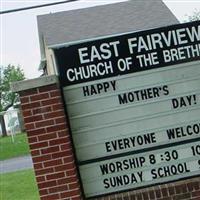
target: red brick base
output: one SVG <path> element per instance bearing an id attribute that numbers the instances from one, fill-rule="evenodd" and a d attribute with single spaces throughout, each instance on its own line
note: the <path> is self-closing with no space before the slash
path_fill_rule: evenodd
<path id="1" fill-rule="evenodd" d="M 73 152 L 67 122 L 63 107 L 60 90 L 56 84 L 45 86 L 20 92 L 20 97 L 23 113 L 26 131 L 27 131 L 28 139 L 31 153 L 39 192 L 41 200 L 65 200 L 63 199 L 77 200 L 81 199 L 81 194 L 79 181 Z"/>
<path id="2" fill-rule="evenodd" d="M 164 184 L 160 186 L 156 186 L 144 189 L 118 194 L 113 195 L 105 197 L 98 198 L 98 200 L 200 200 L 200 178 L 192 178 L 194 179 L 189 179 L 184 181 L 180 181 L 168 184 Z"/>

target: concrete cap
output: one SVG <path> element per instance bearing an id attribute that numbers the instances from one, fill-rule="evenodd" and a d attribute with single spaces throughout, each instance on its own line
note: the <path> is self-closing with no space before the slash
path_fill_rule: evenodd
<path id="1" fill-rule="evenodd" d="M 12 92 L 17 92 L 26 90 L 35 88 L 44 86 L 53 84 L 58 83 L 58 77 L 55 75 L 51 75 L 49 76 L 43 76 L 38 78 L 27 80 L 20 81 L 14 82 L 11 83 L 11 88 Z"/>

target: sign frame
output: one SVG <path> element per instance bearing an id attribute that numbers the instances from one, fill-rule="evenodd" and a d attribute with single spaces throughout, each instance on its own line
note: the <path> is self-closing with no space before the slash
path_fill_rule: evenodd
<path id="1" fill-rule="evenodd" d="M 93 40 L 79 43 L 68 46 L 61 47 L 57 49 L 54 49 L 54 53 L 56 58 L 56 62 L 58 67 L 59 77 L 60 83 L 62 88 L 65 86 L 76 84 L 79 84 L 84 83 L 79 80 L 77 82 L 76 80 L 72 83 L 66 82 L 63 75 L 67 73 L 63 71 L 63 70 L 61 66 L 66 66 L 65 63 L 63 64 L 60 58 L 64 56 L 64 53 L 62 52 L 63 48 L 64 50 L 72 48 L 80 48 L 81 46 L 85 46 L 88 44 L 101 43 L 102 41 L 106 41 L 112 38 L 128 37 L 132 34 L 135 35 L 139 34 L 143 35 L 147 34 L 147 32 L 150 34 L 156 31 L 157 32 L 161 32 L 165 29 L 180 29 L 189 25 L 193 26 L 194 25 L 199 25 L 200 27 L 198 20 L 197 22 L 193 22 L 182 24 L 173 25 L 159 28 L 136 32 L 120 34 L 113 37 L 113 36 L 104 37 L 96 39 L 94 38 Z M 77 156 L 75 153 L 76 157 L 76 162 L 78 167 L 79 173 L 79 178 L 82 186 L 82 190 L 85 198 L 87 199 L 99 197 L 107 195 L 115 194 L 117 192 L 113 192 L 87 197 L 84 192 L 84 188 L 80 173 L 80 166 L 83 165 L 95 162 L 101 161 L 102 159 L 103 158 L 96 158 L 92 160 L 88 161 L 78 161 Z M 176 182 L 180 180 L 184 180 L 199 177 L 199 175 L 195 175 L 193 176 L 186 177 L 180 178 L 175 178 L 174 180 L 166 181 L 162 181 L 158 183 L 153 184 L 149 184 L 141 187 L 134 187 L 130 189 L 119 190 L 122 192 L 131 191 L 140 189 L 169 183 Z M 188 58 L 170 63 L 166 65 L 162 63 L 155 67 L 148 69 L 146 70 L 151 70 L 152 69 L 172 66 L 178 64 L 191 62 L 200 60 L 200 57 L 197 56 L 192 58 Z M 164 150 L 164 147 L 170 147 L 177 146 L 176 144 L 180 145 L 181 144 L 188 144 L 198 140 L 199 142 L 200 138 L 196 139 L 195 138 L 189 140 L 178 142 L 162 145 Z M 142 151 L 143 150 L 139 150 L 137 151 L 133 151 L 128 153 L 124 153 L 108 156 L 107 155 L 107 159 L 115 158 L 120 157 L 134 153 L 138 152 L 137 153 Z M 120 73 L 113 73 L 113 75 L 109 77 L 122 76 L 126 74 L 128 74 L 124 72 Z M 159 148 L 157 146 L 149 148 L 145 149 L 145 152 L 150 151 L 150 152 Z M 128 73 L 137 73 L 141 70 L 137 69 L 134 72 L 132 71 Z M 94 79 L 93 78 L 83 82 L 90 82 L 94 81 Z M 73 139 L 73 132 L 70 127 L 70 133 L 72 137 L 72 141 Z M 104 76 L 99 79 L 105 80 L 103 79 L 108 78 L 108 77 L 109 76 Z M 66 60 L 70 58 L 71 56 L 72 55 L 67 55 Z M 74 144 L 73 145 L 74 152 L 76 152 L 76 148 Z M 66 107 L 65 106 L 67 116 L 68 116 L 68 112 Z M 115 43 L 113 47 L 116 47 L 117 43 Z M 63 99 L 65 103 L 65 100 L 64 96 L 63 94 Z M 145 71 L 144 67 L 141 71 Z M 169 49 L 172 48 L 170 45 Z M 94 61 L 93 63 L 98 63 Z M 104 156 L 103 160 L 105 160 Z M 116 51 L 115 54 L 116 56 Z"/>

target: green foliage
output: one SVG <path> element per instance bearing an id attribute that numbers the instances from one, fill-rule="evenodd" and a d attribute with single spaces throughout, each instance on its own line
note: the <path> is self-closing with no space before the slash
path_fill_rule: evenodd
<path id="1" fill-rule="evenodd" d="M 0 200 L 37 200 L 41 199 L 39 197 L 38 190 L 36 184 L 35 178 L 33 170 L 25 170 L 21 171 L 2 174 L 0 174 Z"/>
<path id="2" fill-rule="evenodd" d="M 5 137 L 0 137 L 0 160 L 3 160 L 11 158 L 25 155 L 29 154 L 29 149 L 26 134 L 22 133 L 24 134 L 18 134 L 14 136 L 14 143 L 12 140 L 11 136 Z"/>
<path id="3" fill-rule="evenodd" d="M 13 82 L 23 80 L 25 79 L 25 76 L 22 69 L 18 66 L 16 67 L 12 65 L 7 65 L 9 66 L 5 67 L 0 66 L 0 104 L 0 112 L 3 111 L 5 111 L 12 106 L 16 101 L 18 96 L 17 94 L 12 92 L 10 88 L 10 83 Z"/>

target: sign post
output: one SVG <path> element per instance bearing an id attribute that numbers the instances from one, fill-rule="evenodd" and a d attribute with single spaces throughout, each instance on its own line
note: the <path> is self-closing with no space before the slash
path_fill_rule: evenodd
<path id="1" fill-rule="evenodd" d="M 119 35 L 86 42 L 54 50 L 58 66 L 60 82 L 64 92 L 65 101 L 69 119 L 84 192 L 87 198 L 164 183 L 196 176 L 200 174 L 200 90 L 200 28 L 199 21 L 154 29 Z"/>

